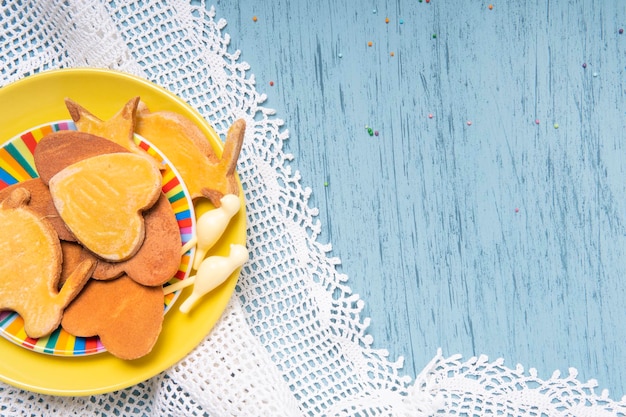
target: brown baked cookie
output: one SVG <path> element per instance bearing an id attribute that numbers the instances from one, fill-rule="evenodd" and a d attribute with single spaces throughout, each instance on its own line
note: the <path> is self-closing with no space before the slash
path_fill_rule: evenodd
<path id="1" fill-rule="evenodd" d="M 22 188 L 28 190 L 30 195 L 29 209 L 36 213 L 39 217 L 45 217 L 55 230 L 60 240 L 68 241 L 76 241 L 76 239 L 68 229 L 56 210 L 47 186 L 40 178 L 35 178 L 19 183 L 15 184 L 0 190 L 0 202 L 8 197 L 11 192 L 17 188 Z"/>
<path id="2" fill-rule="evenodd" d="M 78 243 L 77 242 L 61 241 L 62 261 L 62 267 L 59 282 L 59 288 L 65 282 L 75 268 L 82 262 L 86 260 L 90 260 L 96 264 L 96 268 L 93 272 L 91 277 L 93 278 L 98 264 L 103 261 L 98 258 Z"/>
<path id="3" fill-rule="evenodd" d="M 78 297 L 72 302 L 66 310 L 61 323 L 63 328 L 72 335 L 83 337 L 98 336 L 106 349 L 116 357 L 127 360 L 137 359 L 151 352 L 161 331 L 164 314 L 163 287 L 149 287 L 140 285 L 125 275 L 117 279 L 106 281 L 98 281 L 90 280 Z"/>
<path id="4" fill-rule="evenodd" d="M 40 178 L 47 185 L 52 177 L 60 171 L 69 166 L 84 159 L 99 155 L 123 152 L 128 152 L 125 148 L 105 138 L 86 133 L 67 130 L 69 131 L 60 131 L 51 133 L 42 138 L 35 149 L 34 156 L 35 165 Z"/>
<path id="5" fill-rule="evenodd" d="M 126 261 L 118 262 L 99 262 L 93 274 L 93 279 L 110 279 L 125 274 L 129 276 L 138 283 L 149 286 L 159 286 L 170 280 L 176 273 L 180 265 L 182 244 L 178 224 L 173 210 L 166 196 L 163 193 L 153 207 L 144 213 L 145 227 L 145 238 L 143 244 L 135 255 Z"/>
<path id="6" fill-rule="evenodd" d="M 59 291 L 58 284 L 61 271 L 62 254 L 59 239 L 53 228 L 47 221 L 28 208 L 30 193 L 24 188 L 16 188 L 0 205 L 0 223 L 3 227 L 0 239 L 0 310 L 14 310 L 24 319 L 24 330 L 30 338 L 39 338 L 49 334 L 58 327 L 65 308 L 81 290 L 93 271 L 95 263 L 87 260 L 78 264 Z"/>
<path id="7" fill-rule="evenodd" d="M 145 224 L 145 236 L 144 243 L 136 254 L 128 260 L 119 262 L 111 262 L 98 258 L 78 243 L 68 242 L 61 242 L 63 254 L 63 270 L 61 276 L 61 282 L 78 263 L 89 258 L 97 261 L 97 265 L 92 275 L 92 279 L 101 280 L 116 279 L 125 273 L 136 282 L 148 286 L 160 286 L 170 280 L 177 272 L 180 265 L 181 240 L 178 225 L 172 209 L 166 197 L 162 195 L 158 202 L 144 214 Z"/>

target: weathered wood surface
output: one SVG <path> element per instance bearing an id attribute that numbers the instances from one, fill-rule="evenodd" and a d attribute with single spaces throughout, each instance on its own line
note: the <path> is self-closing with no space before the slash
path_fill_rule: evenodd
<path id="1" fill-rule="evenodd" d="M 616 399 L 626 394 L 626 144 L 625 119 L 626 35 L 618 32 L 626 23 L 626 2 L 595 0 L 546 1 L 542 0 L 494 2 L 492 11 L 484 1 L 403 0 L 367 1 L 244 0 L 215 2 L 217 17 L 227 19 L 232 49 L 240 49 L 257 81 L 257 89 L 268 94 L 267 107 L 274 108 L 291 133 L 286 149 L 295 155 L 293 167 L 301 172 L 303 184 L 312 188 L 311 205 L 319 207 L 323 231 L 320 241 L 331 243 L 353 290 L 367 302 L 363 315 L 372 317 L 371 332 L 376 347 L 389 349 L 392 358 L 406 356 L 406 373 L 414 377 L 442 346 L 444 354 L 502 356 L 509 367 L 520 363 L 548 379 L 554 369 L 578 368 L 580 380 L 594 379 Z M 366 125 L 379 133 L 370 137 Z"/>

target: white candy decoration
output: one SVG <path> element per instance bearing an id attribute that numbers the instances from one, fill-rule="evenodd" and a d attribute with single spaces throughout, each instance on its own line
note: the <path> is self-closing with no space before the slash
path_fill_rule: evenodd
<path id="1" fill-rule="evenodd" d="M 164 287 L 164 293 L 168 294 L 193 284 L 192 294 L 183 302 L 179 309 L 183 313 L 188 313 L 196 302 L 203 296 L 214 289 L 225 281 L 235 270 L 243 265 L 249 258 L 249 253 L 244 245 L 237 244 L 231 244 L 229 256 L 211 256 L 204 259 L 197 270 L 196 275 L 166 287 Z"/>
<path id="2" fill-rule="evenodd" d="M 214 245 L 224 232 L 231 219 L 240 209 L 240 200 L 238 196 L 231 194 L 226 194 L 220 199 L 221 207 L 210 210 L 203 214 L 197 219 L 196 226 L 196 234 L 182 248 L 181 254 L 185 253 L 196 244 L 196 251 L 192 269 L 198 269 L 210 248 Z"/>

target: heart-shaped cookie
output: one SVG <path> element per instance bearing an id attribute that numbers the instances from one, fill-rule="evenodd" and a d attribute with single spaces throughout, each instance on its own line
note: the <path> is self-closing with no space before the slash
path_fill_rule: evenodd
<path id="1" fill-rule="evenodd" d="M 177 272 L 180 262 L 181 238 L 176 216 L 166 196 L 162 193 L 157 202 L 148 210 L 143 213 L 145 229 L 145 239 L 135 255 L 124 261 L 114 261 L 110 262 L 100 259 L 92 276 L 96 279 L 109 279 L 116 278 L 125 273 L 137 282 L 144 285 L 161 285 L 168 281 Z M 41 139 L 34 153 L 34 160 L 41 179 L 37 179 L 45 191 L 52 209 L 62 227 L 73 239 L 66 239 L 76 241 L 58 215 L 45 184 L 61 170 L 84 159 L 103 154 L 127 152 L 125 148 L 109 140 L 87 133 L 72 131 L 52 132 Z M 81 246 L 71 248 L 72 254 L 80 255 Z M 88 256 L 84 252 L 81 257 Z M 4 190 L 0 192 L 1 199 Z M 42 215 L 49 215 L 44 211 Z M 37 195 L 41 201 L 42 196 Z"/>
<path id="2" fill-rule="evenodd" d="M 81 244 L 97 255 L 107 260 L 122 261 L 134 255 L 142 244 L 145 234 L 144 220 L 141 213 L 154 205 L 161 193 L 161 178 L 160 171 L 144 157 L 130 153 L 113 153 L 91 157 L 70 165 L 57 173 L 49 180 L 49 187 L 55 207 L 71 232 Z"/>
<path id="3" fill-rule="evenodd" d="M 34 152 L 34 160 L 37 171 L 41 180 L 46 186 L 53 176 L 63 169 L 84 159 L 99 155 L 113 153 L 128 152 L 125 148 L 105 138 L 96 136 L 92 134 L 68 130 L 64 130 L 46 134 L 39 142 Z"/>
<path id="4" fill-rule="evenodd" d="M 61 323 L 64 329 L 71 334 L 83 337 L 94 336 L 99 336 L 102 343 L 109 352 L 115 356 L 127 360 L 136 359 L 149 353 L 155 344 L 162 329 L 163 317 L 163 291 L 161 287 L 149 287 L 138 284 L 124 274 L 122 277 L 108 281 L 100 281 L 90 280 L 80 294 L 69 306 L 66 310 Z"/>

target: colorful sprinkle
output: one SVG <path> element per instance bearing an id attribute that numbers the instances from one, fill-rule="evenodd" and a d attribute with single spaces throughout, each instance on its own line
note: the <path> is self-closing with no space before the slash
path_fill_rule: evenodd
<path id="1" fill-rule="evenodd" d="M 369 46 L 367 47 L 372 47 L 373 43 L 372 41 L 369 41 L 367 45 Z"/>
<path id="2" fill-rule="evenodd" d="M 515 208 L 515 213 L 519 213 L 519 208 Z"/>
<path id="3" fill-rule="evenodd" d="M 434 117 L 432 113 L 429 113 L 428 116 L 428 118 L 432 119 Z"/>
<path id="4" fill-rule="evenodd" d="M 620 33 L 618 34 L 623 34 L 624 33 L 624 29 L 622 28 L 620 28 L 618 32 Z"/>
<path id="5" fill-rule="evenodd" d="M 342 52 L 341 54 L 340 52 L 338 55 L 339 58 L 342 58 L 343 56 Z"/>
<path id="6" fill-rule="evenodd" d="M 258 19 L 257 16 L 253 16 L 252 20 L 255 22 L 257 22 Z"/>
<path id="7" fill-rule="evenodd" d="M 401 18 L 399 21 L 399 24 L 403 24 L 404 22 L 403 18 L 402 20 Z"/>
<path id="8" fill-rule="evenodd" d="M 387 23 L 388 24 L 390 20 L 389 20 L 388 16 L 386 19 L 385 17 L 385 23 Z"/>
<path id="9" fill-rule="evenodd" d="M 324 184 L 325 187 L 328 187 L 329 184 L 328 181 L 325 181 Z"/>
<path id="10" fill-rule="evenodd" d="M 558 123 L 554 123 L 553 127 L 556 129 L 560 128 L 559 127 L 559 124 Z"/>
<path id="11" fill-rule="evenodd" d="M 539 119 L 535 119 L 535 124 L 539 125 L 540 124 L 540 120 Z"/>
<path id="12" fill-rule="evenodd" d="M 585 63 L 583 63 L 582 66 L 583 68 L 587 68 L 587 64 Z"/>
<path id="13" fill-rule="evenodd" d="M 272 82 L 271 80 L 269 83 L 270 86 L 273 86 L 274 84 L 273 80 Z"/>
<path id="14" fill-rule="evenodd" d="M 489 10 L 493 10 L 493 4 L 489 4 L 488 7 Z"/>
<path id="15" fill-rule="evenodd" d="M 367 130 L 368 134 L 371 136 L 375 135 L 374 134 L 374 133 L 373 129 L 368 127 Z"/>
<path id="16" fill-rule="evenodd" d="M 390 52 L 390 56 L 392 57 L 396 55 L 395 54 L 392 50 L 392 52 Z"/>
<path id="17" fill-rule="evenodd" d="M 427 2 L 425 3 L 430 3 L 430 0 L 424 0 Z"/>
<path id="18" fill-rule="evenodd" d="M 375 132 L 374 130 L 374 135 L 377 136 L 379 136 L 379 132 L 376 130 Z"/>
<path id="19" fill-rule="evenodd" d="M 472 125 L 472 121 L 467 120 L 469 121 L 466 122 L 467 126 L 471 126 Z"/>
<path id="20" fill-rule="evenodd" d="M 435 39 L 437 38 L 437 34 L 432 34 L 432 38 Z"/>
<path id="21" fill-rule="evenodd" d="M 375 10 L 374 8 L 372 11 L 373 14 L 376 14 L 377 12 L 376 8 Z"/>

